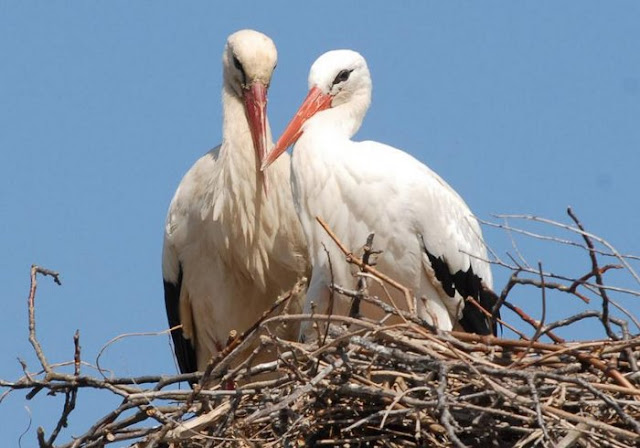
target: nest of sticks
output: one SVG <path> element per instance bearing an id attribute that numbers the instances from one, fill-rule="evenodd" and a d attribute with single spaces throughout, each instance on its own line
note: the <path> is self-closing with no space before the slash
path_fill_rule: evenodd
<path id="1" fill-rule="evenodd" d="M 27 373 L 17 381 L 0 383 L 9 392 L 26 388 L 29 398 L 43 390 L 66 396 L 61 417 L 47 438 L 41 427 L 36 434 L 41 447 L 97 447 L 112 443 L 144 447 L 278 446 L 365 446 L 628 447 L 640 444 L 640 375 L 638 367 L 640 327 L 636 317 L 622 306 L 619 297 L 637 299 L 640 293 L 604 282 L 607 271 L 625 272 L 632 282 L 640 282 L 633 266 L 639 258 L 620 254 L 607 242 L 587 232 L 570 210 L 573 224 L 564 224 L 529 216 L 509 217 L 556 227 L 577 237 L 571 240 L 528 233 L 584 248 L 591 268 L 581 276 L 569 277 L 545 271 L 542 266 L 532 267 L 514 256 L 508 264 L 493 256 L 493 262 L 511 270 L 511 277 L 498 296 L 502 306 L 503 334 L 499 337 L 439 331 L 411 315 L 391 307 L 385 299 L 368 296 L 364 280 L 354 291 L 334 284 L 334 293 L 380 306 L 389 316 L 395 315 L 402 323 L 392 324 L 346 316 L 273 314 L 274 310 L 296 294 L 296 290 L 280 298 L 251 329 L 240 335 L 230 335 L 229 344 L 202 373 L 170 376 L 151 376 L 131 378 L 83 375 L 77 341 L 74 373 L 61 373 L 47 362 L 35 333 L 35 291 L 37 274 L 58 275 L 34 265 L 29 300 L 31 340 L 43 372 Z M 119 395 L 123 400 L 83 434 L 56 445 L 56 440 L 71 414 L 81 388 L 92 388 Z M 544 309 L 554 294 L 568 295 L 597 305 L 547 324 Z M 306 344 L 279 339 L 272 330 L 276 326 L 313 319 L 319 332 L 316 340 Z M 604 337 L 599 340 L 567 341 L 557 334 L 587 319 L 597 321 Z M 357 265 L 369 281 L 386 281 L 367 261 L 372 250 L 370 240 L 361 254 L 344 253 L 348 261 Z M 542 304 L 542 314 L 537 320 L 514 304 L 515 290 L 534 292 Z M 261 350 L 270 350 L 278 355 L 275 361 L 256 365 L 251 359 Z M 260 344 L 246 360 L 238 359 L 248 345 Z M 517 230 L 507 223 L 494 225 L 510 232 Z M 599 264 L 602 257 L 615 259 L 616 264 Z M 193 389 L 178 387 L 184 381 L 195 382 Z"/>

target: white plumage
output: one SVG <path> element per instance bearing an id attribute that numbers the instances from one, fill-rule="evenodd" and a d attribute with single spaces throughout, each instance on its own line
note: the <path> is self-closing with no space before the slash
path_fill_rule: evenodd
<path id="1" fill-rule="evenodd" d="M 491 289 L 492 276 L 479 224 L 461 197 L 441 178 L 425 165 L 401 150 L 373 141 L 355 142 L 350 139 L 358 131 L 370 103 L 372 86 L 367 64 L 361 55 L 348 49 L 327 52 L 313 64 L 309 77 L 310 91 L 305 101 L 265 161 L 264 168 L 283 154 L 287 147 L 295 142 L 292 163 L 292 185 L 296 207 L 306 237 L 313 270 L 304 310 L 314 302 L 319 312 L 326 312 L 329 306 L 331 268 L 335 284 L 350 287 L 355 285 L 354 268 L 343 261 L 344 257 L 315 219 L 320 216 L 350 250 L 355 251 L 362 247 L 369 233 L 375 232 L 374 247 L 385 251 L 378 259 L 377 268 L 411 289 L 416 296 L 418 316 L 442 329 L 452 330 L 459 322 L 465 330 L 486 334 L 495 332 L 495 325 L 473 306 L 465 306 L 464 298 L 472 296 L 490 310 L 495 301 L 483 292 L 481 282 Z M 332 311 L 342 314 L 348 314 L 349 301 L 337 298 Z M 374 284 L 371 291 L 383 299 L 386 293 Z M 376 317 L 375 309 L 364 307 L 363 314 Z M 303 327 L 303 336 L 313 336 L 308 325 Z M 402 307 L 406 301 L 395 295 L 395 304 Z"/>
<path id="2" fill-rule="evenodd" d="M 273 141 L 266 117 L 266 94 L 277 59 L 276 47 L 266 35 L 250 30 L 233 33 L 228 39 L 223 55 L 223 83 L 222 98 L 224 119 L 222 144 L 199 159 L 183 178 L 170 205 L 165 228 L 162 269 L 165 288 L 165 302 L 170 326 L 182 325 L 182 329 L 172 332 L 176 354 L 181 371 L 190 372 L 203 369 L 211 357 L 225 347 L 230 330 L 245 331 L 273 304 L 279 293 L 288 290 L 305 271 L 307 263 L 304 239 L 293 205 L 289 179 L 290 161 L 287 156 L 263 173 L 258 169 Z M 288 333 L 297 333 L 297 329 L 290 327 Z"/>

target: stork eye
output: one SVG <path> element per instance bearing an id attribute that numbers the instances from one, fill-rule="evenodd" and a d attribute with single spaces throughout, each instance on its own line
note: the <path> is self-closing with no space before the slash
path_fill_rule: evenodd
<path id="1" fill-rule="evenodd" d="M 242 65 L 235 55 L 233 55 L 233 62 L 235 67 L 240 71 L 244 73 L 244 71 Z"/>
<path id="2" fill-rule="evenodd" d="M 350 75 L 353 70 L 345 70 L 347 69 L 340 71 L 336 77 L 333 82 L 333 85 L 339 84 L 339 83 L 347 81 Z"/>
<path id="3" fill-rule="evenodd" d="M 243 86 L 247 84 L 247 78 L 245 72 L 241 63 L 235 55 L 233 55 L 233 63 L 237 70 L 240 71 L 242 78 L 242 82 Z"/>

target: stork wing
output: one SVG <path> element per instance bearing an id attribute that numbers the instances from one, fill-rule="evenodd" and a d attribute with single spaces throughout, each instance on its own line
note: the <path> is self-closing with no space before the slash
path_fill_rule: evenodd
<path id="1" fill-rule="evenodd" d="M 386 185 L 388 195 L 384 201 L 379 200 L 385 193 L 382 188 L 378 189 L 379 194 L 372 195 L 383 209 L 376 209 L 376 204 L 369 204 L 371 210 L 381 217 L 396 201 L 399 205 L 391 212 L 403 218 L 399 221 L 406 223 L 407 234 L 412 228 L 418 231 L 425 257 L 424 261 L 429 263 L 446 294 L 453 299 L 456 294 L 466 301 L 459 323 L 465 331 L 483 335 L 496 334 L 497 330 L 495 319 L 491 319 L 466 298 L 473 297 L 487 312 L 492 313 L 498 297 L 492 292 L 492 276 L 479 223 L 462 198 L 441 177 L 407 153 L 379 143 L 366 141 L 355 145 L 363 150 L 367 163 L 352 163 L 357 172 L 352 173 L 351 177 L 361 176 L 370 179 L 388 179 L 389 169 L 397 173 L 395 186 Z M 356 199 L 351 199 L 352 204 L 356 207 Z M 408 201 L 403 203 L 398 196 Z M 394 195 L 393 188 L 398 188 Z M 499 317 L 497 310 L 494 317 Z M 352 191 L 358 191 L 357 186 Z"/>
<path id="2" fill-rule="evenodd" d="M 191 373 L 198 370 L 197 357 L 195 347 L 195 335 L 193 318 L 188 294 L 183 283 L 184 266 L 179 255 L 190 242 L 189 237 L 195 237 L 189 232 L 191 216 L 197 216 L 198 222 L 203 201 L 202 195 L 207 189 L 202 186 L 203 180 L 215 164 L 219 148 L 218 146 L 199 159 L 185 175 L 177 189 L 169 209 L 166 221 L 162 259 L 162 266 L 166 312 L 170 328 L 183 326 L 171 332 L 175 353 L 181 373 Z"/>
<path id="3" fill-rule="evenodd" d="M 175 353 L 181 373 L 191 373 L 197 371 L 196 353 L 191 341 L 185 338 L 183 332 L 182 328 L 177 328 L 171 331 Z M 165 303 L 166 310 L 169 327 L 172 328 L 181 325 L 180 312 L 180 294 L 182 283 L 182 269 L 180 268 L 177 280 L 175 282 L 163 278 Z"/>
<path id="4" fill-rule="evenodd" d="M 493 292 L 474 271 L 472 265 L 465 271 L 461 269 L 454 273 L 445 260 L 443 256 L 437 257 L 430 252 L 426 242 L 422 239 L 423 251 L 427 256 L 436 276 L 446 294 L 453 298 L 457 292 L 466 302 L 459 323 L 466 332 L 484 335 L 497 335 L 497 326 L 495 318 L 490 318 L 472 303 L 466 301 L 468 297 L 472 298 L 489 313 L 493 312 L 494 307 L 498 301 L 498 297 Z M 499 318 L 501 314 L 496 310 L 494 317 Z"/>

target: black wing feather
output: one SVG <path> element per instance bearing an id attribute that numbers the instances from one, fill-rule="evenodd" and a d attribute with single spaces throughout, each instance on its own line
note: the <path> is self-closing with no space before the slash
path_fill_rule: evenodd
<path id="1" fill-rule="evenodd" d="M 497 302 L 497 296 L 491 291 L 486 290 L 482 284 L 482 279 L 475 274 L 471 265 L 468 271 L 461 270 L 451 274 L 450 268 L 443 257 L 436 257 L 428 251 L 423 239 L 421 237 L 423 249 L 427 255 L 433 269 L 436 277 L 441 282 L 443 289 L 452 298 L 457 290 L 463 298 L 472 297 L 485 309 L 491 314 Z M 489 318 L 476 307 L 471 304 L 466 303 L 463 310 L 462 317 L 459 322 L 466 332 L 484 335 L 497 335 L 497 324 L 496 319 Z M 496 309 L 494 316 L 499 319 L 500 313 Z"/>
<path id="2" fill-rule="evenodd" d="M 186 339 L 183 334 L 182 328 L 178 328 L 171 332 L 175 353 L 181 373 L 192 373 L 197 371 L 197 363 L 195 350 L 190 340 Z M 164 289 L 165 303 L 169 327 L 172 328 L 181 324 L 180 317 L 180 293 L 183 275 L 181 266 L 177 283 L 164 280 Z"/>

